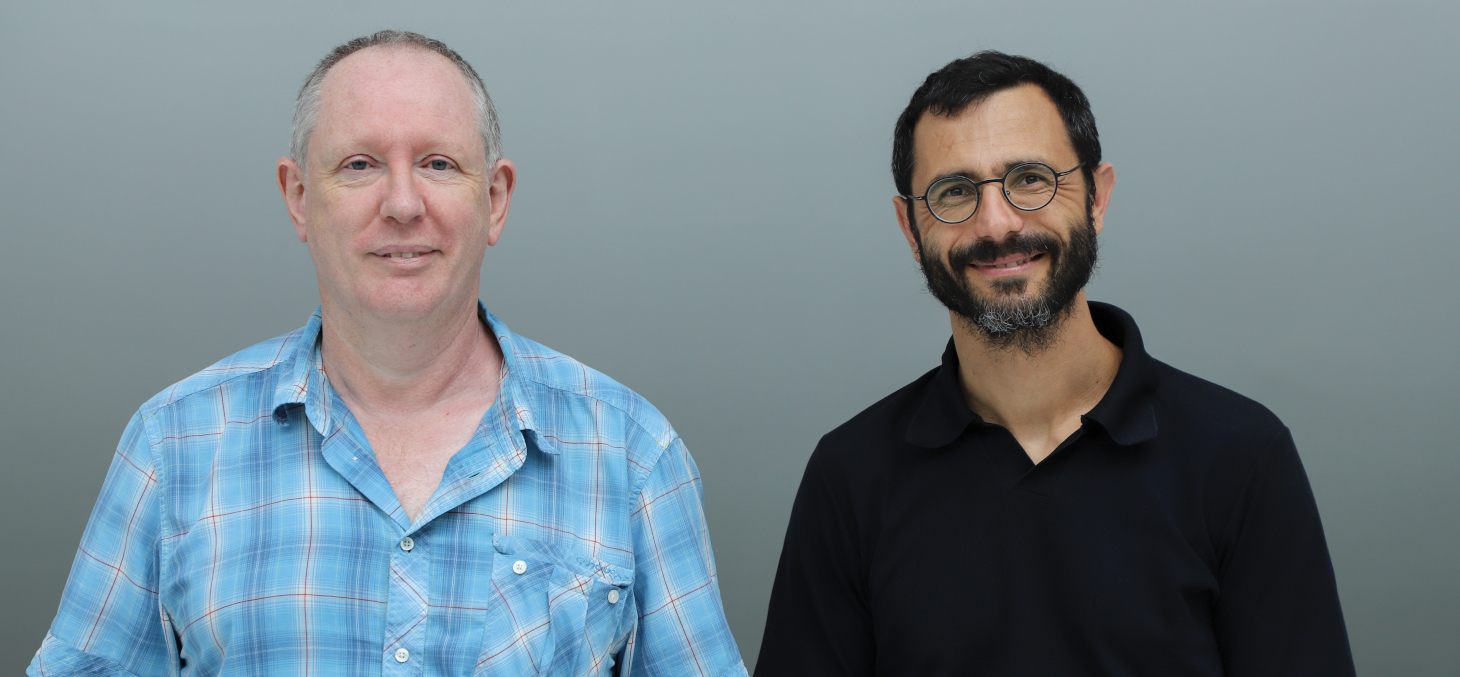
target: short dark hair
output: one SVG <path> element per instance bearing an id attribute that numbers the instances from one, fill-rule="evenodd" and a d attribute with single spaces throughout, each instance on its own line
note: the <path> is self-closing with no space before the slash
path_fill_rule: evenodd
<path id="1" fill-rule="evenodd" d="M 926 111 L 941 116 L 957 116 L 971 105 L 980 103 L 994 93 L 1025 84 L 1036 84 L 1052 99 L 1060 115 L 1082 168 L 1089 192 L 1088 200 L 1093 201 L 1094 171 L 1101 161 L 1101 149 L 1094 117 L 1087 98 L 1073 81 L 1042 63 L 1026 57 L 985 50 L 951 62 L 928 76 L 914 94 L 895 125 L 891 168 L 896 188 L 904 196 L 913 194 L 911 183 L 914 165 L 913 129 Z"/>

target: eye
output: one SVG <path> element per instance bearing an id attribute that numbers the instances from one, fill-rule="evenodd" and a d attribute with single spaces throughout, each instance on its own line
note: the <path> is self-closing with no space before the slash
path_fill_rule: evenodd
<path id="1" fill-rule="evenodd" d="M 450 164 L 448 161 L 440 159 L 435 159 L 428 163 L 428 165 L 432 170 L 439 171 L 444 171 L 450 168 Z"/>
<path id="2" fill-rule="evenodd" d="M 1056 182 L 1056 178 L 1049 169 L 1042 165 L 1025 165 L 1015 168 L 1005 179 L 1005 186 L 1006 192 L 1015 192 L 1031 194 L 1037 193 L 1042 194 L 1052 189 Z"/>
<path id="3" fill-rule="evenodd" d="M 351 170 L 362 171 L 369 168 L 369 163 L 364 160 L 354 160 L 347 165 Z"/>
<path id="4" fill-rule="evenodd" d="M 929 190 L 928 199 L 931 204 L 941 207 L 963 205 L 977 202 L 977 189 L 966 179 L 959 177 L 955 177 L 935 183 Z"/>

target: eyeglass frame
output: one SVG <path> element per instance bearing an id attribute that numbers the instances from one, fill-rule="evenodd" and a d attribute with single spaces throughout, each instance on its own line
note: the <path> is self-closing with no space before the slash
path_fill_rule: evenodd
<path id="1" fill-rule="evenodd" d="M 922 196 L 898 195 L 904 199 L 912 201 L 922 200 L 927 206 L 929 213 L 938 221 L 948 224 L 957 224 L 970 220 L 982 203 L 982 186 L 991 183 L 1003 184 L 1009 175 L 1022 167 L 1038 165 L 1047 168 L 1055 177 L 1055 184 L 1048 201 L 1037 207 L 1027 208 L 1021 207 L 1013 202 L 1006 188 L 1001 186 L 1000 193 L 1009 205 L 1021 211 L 1036 211 L 1049 205 L 1057 194 L 1060 183 L 1060 179 L 1081 169 L 1085 163 L 1081 162 L 1071 169 L 1064 172 L 1058 172 L 1051 166 L 1042 162 L 1022 162 L 1011 167 L 1002 177 L 978 181 L 962 175 L 953 175 L 942 177 L 930 183 Z M 938 215 L 927 201 L 932 187 L 944 181 L 955 178 L 959 178 L 971 182 L 976 202 L 974 210 L 966 217 L 957 221 L 949 221 Z"/>

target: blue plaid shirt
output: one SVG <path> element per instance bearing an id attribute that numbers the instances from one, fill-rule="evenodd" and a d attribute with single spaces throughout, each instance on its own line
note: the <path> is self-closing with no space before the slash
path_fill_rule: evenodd
<path id="1" fill-rule="evenodd" d="M 355 418 L 328 382 L 320 361 L 318 311 L 303 329 L 251 347 L 171 387 L 144 404 L 127 425 L 76 556 L 58 613 L 29 670 L 30 674 L 171 674 L 606 675 L 622 660 L 622 675 L 745 675 L 745 670 L 724 617 L 695 464 L 667 420 L 645 400 L 602 374 L 511 331 L 481 308 L 505 355 L 498 399 L 484 416 L 471 441 L 449 461 L 439 487 L 412 522 L 406 517 Z"/>

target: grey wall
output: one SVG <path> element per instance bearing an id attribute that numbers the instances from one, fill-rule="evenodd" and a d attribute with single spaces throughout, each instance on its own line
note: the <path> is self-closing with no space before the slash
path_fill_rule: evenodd
<path id="1" fill-rule="evenodd" d="M 1460 162 L 1460 7 L 1453 3 L 1102 3 L 636 3 L 517 3 L 253 2 L 224 10 L 183 3 L 90 2 L 8 2 L 0 10 L 0 366 L 0 544 L 2 670 L 19 670 L 31 657 L 53 614 L 78 540 L 126 418 L 149 395 L 226 354 L 301 325 L 318 300 L 307 250 L 295 240 L 273 183 L 273 161 L 285 151 L 293 93 L 309 68 L 333 44 L 386 26 L 418 30 L 447 41 L 478 66 L 500 106 L 507 154 L 520 166 L 520 187 L 504 237 L 482 267 L 485 302 L 514 328 L 603 370 L 653 400 L 681 430 L 701 468 L 728 615 L 749 664 L 755 658 L 783 528 L 805 459 L 822 433 L 935 364 L 948 332 L 946 316 L 924 291 L 892 216 L 887 166 L 892 122 L 919 80 L 946 61 L 986 46 L 1037 57 L 1070 74 L 1091 96 L 1118 179 L 1091 297 L 1125 306 L 1140 322 L 1153 355 L 1267 403 L 1293 428 L 1321 506 L 1361 675 L 1460 675 L 1460 460 L 1451 430 L 1457 399 L 1457 166 Z"/>

